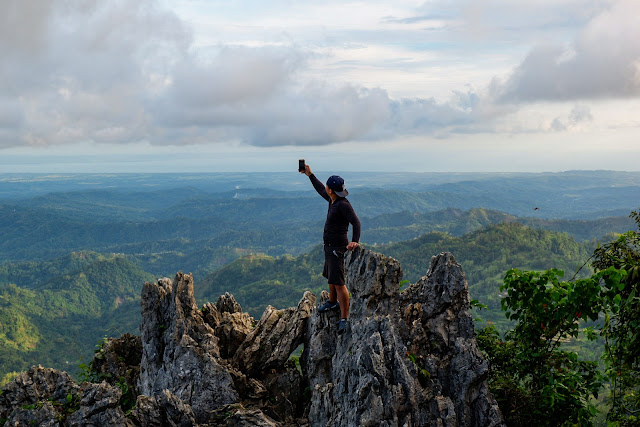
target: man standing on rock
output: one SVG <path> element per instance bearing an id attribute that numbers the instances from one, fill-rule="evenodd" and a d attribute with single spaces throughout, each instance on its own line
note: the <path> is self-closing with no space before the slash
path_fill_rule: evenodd
<path id="1" fill-rule="evenodd" d="M 317 179 L 310 169 L 309 165 L 305 165 L 304 170 L 299 171 L 308 176 L 315 189 L 329 204 L 323 235 L 325 260 L 323 272 L 323 276 L 327 278 L 330 292 L 329 299 L 325 304 L 318 308 L 318 312 L 323 313 L 340 308 L 341 314 L 341 319 L 338 323 L 338 334 L 342 334 L 347 326 L 349 311 L 349 293 L 346 287 L 344 259 L 346 250 L 355 250 L 359 245 L 360 232 L 361 228 L 359 220 L 350 203 L 346 198 L 348 194 L 342 178 L 336 175 L 330 176 L 325 186 Z M 352 241 L 348 240 L 348 225 L 352 224 Z"/>

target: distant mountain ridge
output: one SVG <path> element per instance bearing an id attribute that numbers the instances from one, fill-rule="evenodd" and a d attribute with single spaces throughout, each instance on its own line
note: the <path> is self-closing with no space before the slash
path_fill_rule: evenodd
<path id="1" fill-rule="evenodd" d="M 97 203 L 100 197 L 68 194 L 61 198 L 50 196 L 17 204 L 0 204 L 0 262 L 56 258 L 72 251 L 92 250 L 104 253 L 148 254 L 162 251 L 160 245 L 176 250 L 185 239 L 193 252 L 224 247 L 247 249 L 278 255 L 285 253 L 299 254 L 309 250 L 318 243 L 325 208 L 323 200 L 312 193 L 303 198 L 279 197 L 252 197 L 244 199 L 220 198 L 196 192 L 180 201 L 174 189 L 171 197 L 163 200 L 176 203 L 165 205 L 156 201 L 145 206 L 146 197 L 137 196 L 139 204 L 128 203 L 120 209 L 121 204 L 135 196 L 118 197 Z M 430 231 L 440 230 L 462 235 L 475 227 L 503 221 L 509 221 L 516 215 L 503 213 L 484 207 L 479 209 L 473 206 L 492 204 L 482 198 L 430 193 L 397 192 L 385 190 L 354 195 L 350 199 L 366 228 L 362 240 L 374 244 L 413 238 Z M 628 219 L 597 218 L 591 225 L 583 220 L 551 220 L 535 216 L 547 209 L 529 206 L 517 208 L 527 214 L 521 221 L 541 228 L 566 229 L 582 239 L 600 238 L 604 233 L 625 231 Z M 467 226 L 444 226 L 440 220 L 455 223 L 457 211 L 469 209 Z M 101 196 L 112 194 L 104 191 Z"/>

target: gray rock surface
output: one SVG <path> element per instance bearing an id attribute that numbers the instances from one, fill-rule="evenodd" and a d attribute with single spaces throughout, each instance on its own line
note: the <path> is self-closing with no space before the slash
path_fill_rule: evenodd
<path id="1" fill-rule="evenodd" d="M 200 422 L 207 421 L 210 411 L 225 404 L 239 402 L 240 397 L 235 389 L 233 377 L 220 358 L 217 338 L 212 328 L 203 320 L 201 312 L 196 305 L 193 290 L 193 276 L 179 272 L 174 280 L 165 279 L 159 280 L 157 284 L 145 283 L 142 292 L 142 343 L 143 347 L 139 385 L 140 394 L 151 396 L 162 394 L 164 390 L 169 390 L 177 397 L 192 407 L 196 418 Z"/>
<path id="2" fill-rule="evenodd" d="M 0 419 L 6 419 L 4 426 L 25 426 L 29 425 L 48 426 L 104 426 L 108 425 L 127 426 L 133 426 L 132 422 L 128 420 L 119 405 L 121 390 L 104 382 L 99 384 L 84 382 L 79 386 L 67 373 L 39 366 L 34 366 L 28 371 L 22 373 L 13 381 L 7 384 L 0 395 Z"/>
<path id="3" fill-rule="evenodd" d="M 205 322 L 214 329 L 214 333 L 219 338 L 218 346 L 220 350 L 220 356 L 225 359 L 231 358 L 253 329 L 254 324 L 254 320 L 248 313 L 244 313 L 232 294 L 226 293 L 219 297 L 218 301 L 215 305 L 210 303 L 205 304 L 201 310 Z"/>
<path id="4" fill-rule="evenodd" d="M 239 348 L 233 361 L 242 371 L 254 376 L 261 371 L 282 367 L 297 347 L 303 343 L 307 328 L 307 322 L 315 308 L 316 296 L 306 291 L 297 307 L 279 310 L 271 306 L 267 307 L 258 323 Z"/>
<path id="5" fill-rule="evenodd" d="M 105 339 L 100 347 L 95 353 L 90 366 L 94 376 L 101 380 L 107 381 L 110 385 L 125 384 L 133 396 L 138 396 L 138 385 L 140 365 L 142 356 L 142 346 L 141 337 L 126 333 L 119 338 L 109 338 Z"/>
<path id="6" fill-rule="evenodd" d="M 185 403 L 174 395 L 169 390 L 165 390 L 157 396 L 151 396 L 139 395 L 135 407 L 131 412 L 130 417 L 135 425 L 140 427 L 151 426 L 168 426 L 191 427 L 197 425 L 193 411 L 189 405 Z"/>
<path id="7" fill-rule="evenodd" d="M 243 311 L 231 294 L 222 295 L 216 304 L 207 303 L 200 310 L 195 303 L 192 275 L 178 273 L 174 280 L 166 279 L 142 287 L 142 337 L 125 336 L 107 340 L 92 363 L 96 376 L 110 378 L 110 382 L 77 384 L 66 373 L 36 366 L 7 385 L 0 396 L 0 419 L 7 419 L 6 426 L 31 425 L 228 426 L 503 426 L 502 417 L 486 383 L 488 367 L 477 347 L 469 307 L 468 286 L 463 272 L 450 253 L 434 256 L 426 276 L 402 292 L 398 291 L 403 273 L 397 260 L 360 248 L 346 257 L 347 285 L 352 295 L 349 326 L 344 334 L 336 335 L 337 312 L 318 314 L 316 297 L 307 291 L 296 307 L 280 310 L 268 306 L 258 323 Z M 138 393 L 135 407 L 125 417 L 122 392 L 117 386 L 124 382 Z M 302 344 L 305 348 L 299 362 L 290 355 Z M 328 298 L 327 292 L 321 293 L 319 304 Z"/>
<path id="8" fill-rule="evenodd" d="M 503 424 L 497 404 L 489 392 L 486 380 L 487 366 L 476 345 L 472 318 L 469 313 L 468 286 L 462 269 L 450 254 L 444 253 L 432 258 L 427 275 L 403 292 L 399 291 L 402 271 L 398 262 L 383 255 L 360 249 L 347 255 L 347 285 L 352 295 L 349 329 L 342 335 L 335 336 L 336 313 L 315 315 L 310 319 L 303 362 L 311 387 L 310 424 L 316 426 L 430 426 L 498 426 Z"/>

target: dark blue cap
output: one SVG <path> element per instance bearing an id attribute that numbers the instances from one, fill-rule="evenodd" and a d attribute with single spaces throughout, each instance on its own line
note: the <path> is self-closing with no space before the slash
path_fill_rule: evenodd
<path id="1" fill-rule="evenodd" d="M 341 197 L 345 197 L 349 194 L 345 187 L 344 179 L 336 175 L 334 175 L 328 178 L 326 185 L 338 196 Z"/>

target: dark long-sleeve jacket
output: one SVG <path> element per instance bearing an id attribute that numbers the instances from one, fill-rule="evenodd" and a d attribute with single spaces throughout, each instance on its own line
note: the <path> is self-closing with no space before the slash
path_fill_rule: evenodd
<path id="1" fill-rule="evenodd" d="M 361 224 L 350 203 L 346 198 L 338 198 L 332 203 L 331 198 L 327 193 L 324 184 L 317 179 L 313 173 L 309 177 L 315 189 L 323 198 L 329 202 L 327 217 L 324 228 L 323 239 L 325 245 L 346 247 L 349 243 L 348 236 L 348 227 L 350 223 L 353 229 L 351 242 L 359 242 L 360 236 Z"/>

